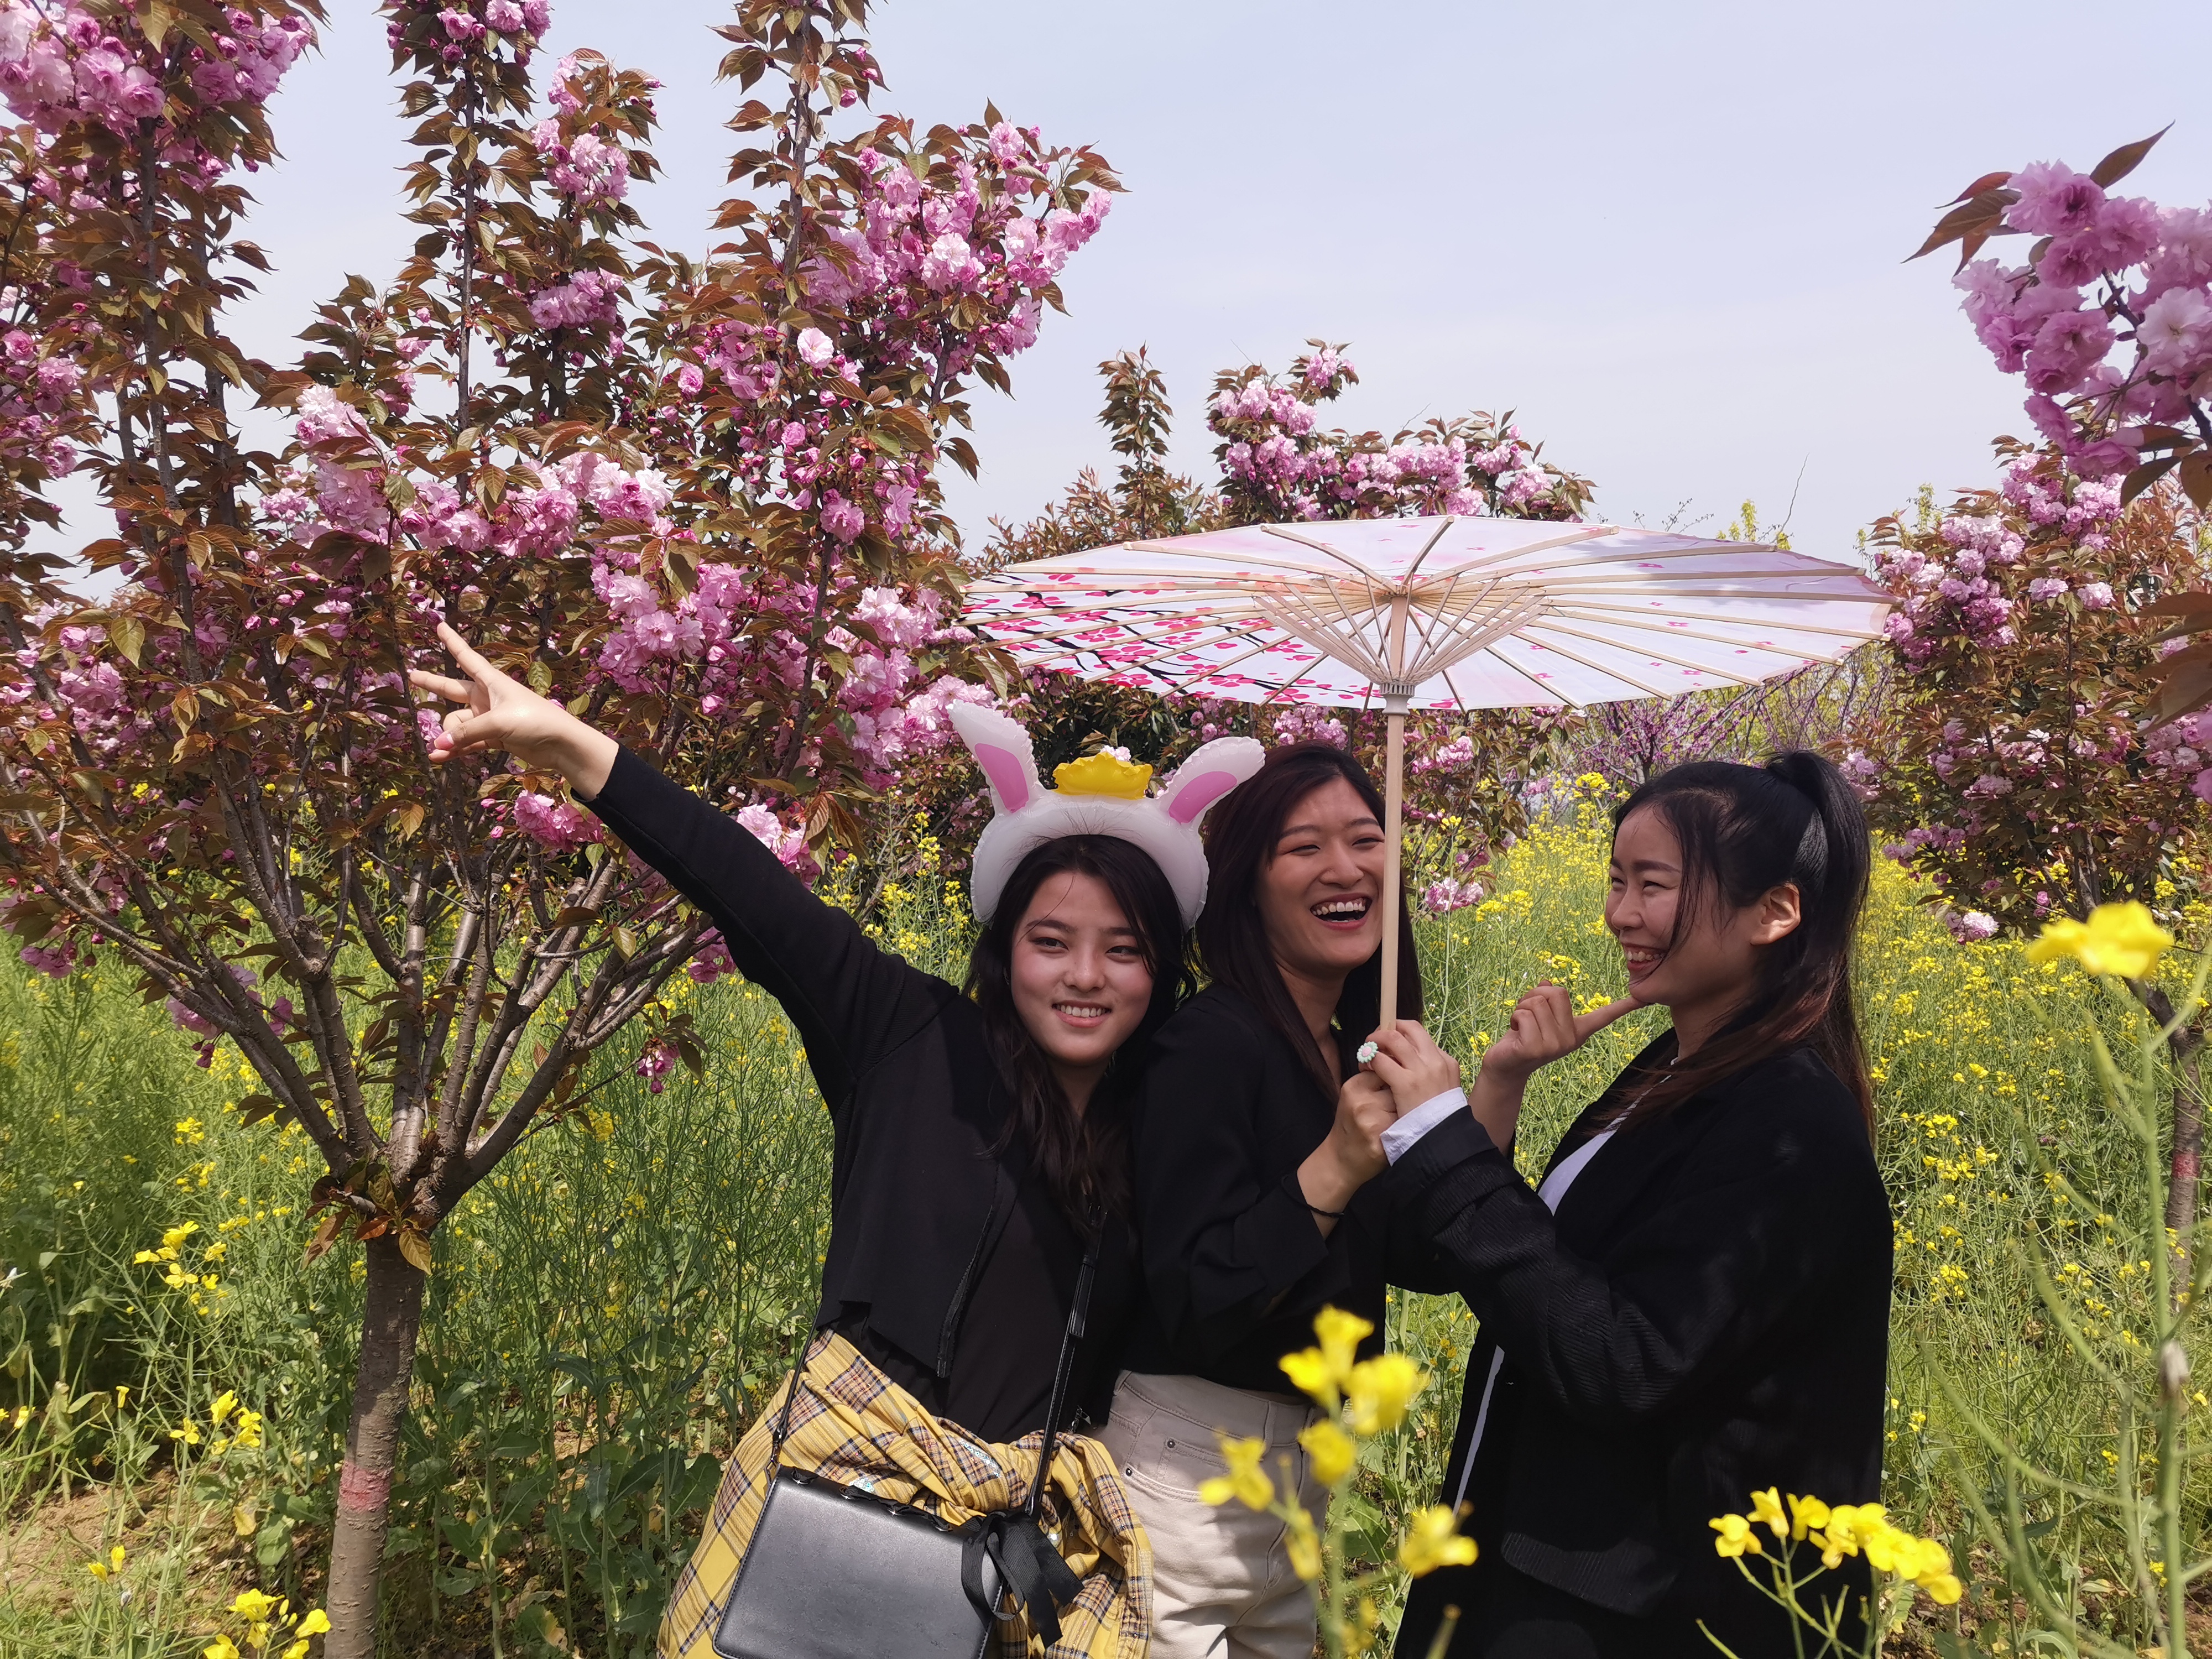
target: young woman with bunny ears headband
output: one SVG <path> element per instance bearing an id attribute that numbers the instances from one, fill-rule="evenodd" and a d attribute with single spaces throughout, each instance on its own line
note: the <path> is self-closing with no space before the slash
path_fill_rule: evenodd
<path id="1" fill-rule="evenodd" d="M 951 717 L 987 777 L 997 813 L 976 848 L 970 895 L 981 929 L 964 990 L 882 951 L 847 914 L 817 899 L 744 829 L 594 728 L 507 677 L 442 626 L 439 635 L 466 678 L 414 673 L 416 686 L 453 700 L 436 756 L 499 749 L 566 777 L 580 800 L 714 922 L 739 969 L 779 1000 L 799 1035 L 833 1121 L 832 1224 L 806 1378 L 784 1454 L 805 1446 L 827 1389 L 846 1405 L 860 1394 L 882 1468 L 833 1463 L 832 1478 L 890 1492 L 915 1478 L 954 1510 L 1016 1502 L 1038 1453 L 1003 1444 L 1042 1431 L 1082 1262 L 1094 1244 L 1098 1262 L 1069 1395 L 1095 1421 L 1107 1416 L 1123 1333 L 1138 1295 L 1125 1108 L 1137 1068 L 1129 1063 L 1189 988 L 1188 932 L 1205 901 L 1207 872 L 1198 828 L 1205 811 L 1260 767 L 1261 745 L 1237 738 L 1203 745 L 1154 795 L 1148 769 L 1103 755 L 1059 768 L 1054 790 L 1040 782 L 1027 733 L 1004 715 L 956 704 Z M 1054 1461 L 1047 1516 L 1083 1586 L 1067 1607 L 1028 1605 L 1031 1627 L 1063 1621 L 1080 1652 L 1138 1658 L 1145 1639 L 1149 1552 L 1097 1443 L 1071 1437 Z M 659 1637 L 662 1659 L 707 1655 L 759 1510 L 771 1459 L 765 1412 L 726 1468 L 705 1538 L 677 1584 Z"/>

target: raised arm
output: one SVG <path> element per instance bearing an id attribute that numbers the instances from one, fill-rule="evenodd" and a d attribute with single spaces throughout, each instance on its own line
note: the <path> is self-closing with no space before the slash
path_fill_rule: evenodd
<path id="1" fill-rule="evenodd" d="M 920 1029 L 955 991 L 875 947 L 846 912 L 819 901 L 744 827 L 564 708 L 501 672 L 443 624 L 438 635 L 467 678 L 411 672 L 413 684 L 463 705 L 448 712 L 432 758 L 501 749 L 534 767 L 559 771 L 577 794 L 624 842 L 714 921 L 739 971 L 778 999 L 798 1030 L 826 1099 L 838 1111 L 858 1076 Z"/>

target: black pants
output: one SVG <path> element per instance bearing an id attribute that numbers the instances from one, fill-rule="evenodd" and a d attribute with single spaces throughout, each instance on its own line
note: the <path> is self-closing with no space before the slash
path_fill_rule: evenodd
<path id="1" fill-rule="evenodd" d="M 1415 1582 L 1394 1649 L 1394 1659 L 1425 1659 L 1448 1606 L 1458 1606 L 1462 1614 L 1444 1659 L 1718 1659 L 1718 1653 L 1691 1621 L 1679 1617 L 1636 1618 L 1604 1609 L 1528 1577 L 1487 1553 L 1474 1566 L 1439 1569 Z"/>

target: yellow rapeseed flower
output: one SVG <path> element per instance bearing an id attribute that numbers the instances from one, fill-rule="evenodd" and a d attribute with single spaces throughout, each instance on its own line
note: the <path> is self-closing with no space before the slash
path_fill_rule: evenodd
<path id="1" fill-rule="evenodd" d="M 121 1572 L 126 1559 L 126 1551 L 120 1545 L 111 1547 L 106 1561 L 96 1560 L 88 1563 L 87 1569 L 95 1578 L 104 1581 Z"/>
<path id="2" fill-rule="evenodd" d="M 1294 1571 L 1303 1581 L 1310 1583 L 1320 1578 L 1322 1568 L 1321 1541 L 1311 1517 L 1302 1506 L 1293 1510 L 1287 1529 L 1286 1541 L 1289 1556 Z"/>
<path id="3" fill-rule="evenodd" d="M 1255 1510 L 1263 1510 L 1273 1502 L 1274 1492 L 1271 1480 L 1259 1466 L 1267 1447 L 1261 1438 L 1236 1438 L 1222 1436 L 1219 1443 L 1228 1467 L 1226 1474 L 1205 1480 L 1198 1489 L 1202 1502 L 1218 1507 L 1237 1498 Z"/>
<path id="4" fill-rule="evenodd" d="M 1279 1364 L 1298 1389 L 1332 1411 L 1337 1407 L 1340 1390 L 1350 1378 L 1358 1344 L 1374 1331 L 1371 1322 L 1331 1306 L 1324 1308 L 1315 1318 L 1314 1327 L 1320 1346 L 1284 1357 Z"/>
<path id="5" fill-rule="evenodd" d="M 162 1248 L 173 1251 L 179 1248 L 191 1234 L 199 1230 L 198 1222 L 188 1221 L 167 1230 L 162 1237 Z"/>
<path id="6" fill-rule="evenodd" d="M 2085 922 L 2067 917 L 2053 918 L 2027 948 L 2027 959 L 2040 965 L 2073 956 L 2090 972 L 2137 978 L 2148 974 L 2174 942 L 2172 936 L 2157 925 L 2149 910 L 2137 901 L 2099 905 Z"/>
<path id="7" fill-rule="evenodd" d="M 210 1408 L 211 1423 L 216 1425 L 221 1425 L 236 1407 L 238 1403 L 234 1391 L 226 1390 L 214 1400 Z"/>
<path id="8" fill-rule="evenodd" d="M 240 1650 L 228 1636 L 218 1635 L 213 1643 L 203 1650 L 202 1659 L 241 1659 Z"/>
<path id="9" fill-rule="evenodd" d="M 196 1446 L 201 1443 L 202 1437 L 200 1430 L 196 1422 L 188 1419 L 181 1425 L 168 1431 L 168 1437 L 180 1442 L 186 1446 Z"/>
<path id="10" fill-rule="evenodd" d="M 331 1628 L 330 1621 L 323 1609 L 316 1608 L 307 1613 L 301 1621 L 297 1628 L 299 1634 L 304 1637 L 328 1633 Z"/>
<path id="11" fill-rule="evenodd" d="M 258 1621 L 266 1619 L 279 1605 L 279 1598 L 257 1589 L 249 1589 L 240 1594 L 230 1605 L 230 1610 L 250 1620 Z"/>
<path id="12" fill-rule="evenodd" d="M 1356 1435 L 1369 1436 L 1392 1431 L 1403 1420 L 1412 1399 L 1424 1388 L 1430 1378 L 1409 1356 L 1393 1352 L 1353 1365 L 1345 1384 L 1352 1429 Z"/>
<path id="13" fill-rule="evenodd" d="M 1442 1566 L 1473 1565 L 1478 1554 L 1475 1540 L 1457 1532 L 1455 1511 L 1449 1506 L 1436 1505 L 1416 1510 L 1410 1517 L 1398 1553 L 1401 1565 L 1413 1576 L 1419 1577 Z"/>
<path id="14" fill-rule="evenodd" d="M 1815 1497 L 1801 1498 L 1792 1493 L 1787 1500 L 1794 1519 L 1790 1536 L 1800 1542 L 1805 1540 L 1811 1530 L 1826 1527 L 1830 1515 L 1829 1506 Z"/>
<path id="15" fill-rule="evenodd" d="M 1777 1488 L 1771 1488 L 1752 1494 L 1753 1510 L 1749 1518 L 1754 1522 L 1765 1524 L 1778 1540 L 1787 1537 L 1790 1529 L 1789 1519 L 1785 1514 Z"/>
<path id="16" fill-rule="evenodd" d="M 1723 1558 L 1738 1558 L 1747 1553 L 1756 1555 L 1764 1552 L 1751 1521 L 1741 1515 L 1731 1514 L 1711 1519 L 1708 1525 L 1717 1533 L 1715 1547 L 1717 1554 Z"/>
<path id="17" fill-rule="evenodd" d="M 1326 1418 L 1317 1420 L 1299 1434 L 1299 1441 L 1308 1452 L 1316 1479 L 1324 1486 L 1334 1488 L 1350 1474 L 1357 1460 L 1357 1445 L 1334 1421 Z"/>

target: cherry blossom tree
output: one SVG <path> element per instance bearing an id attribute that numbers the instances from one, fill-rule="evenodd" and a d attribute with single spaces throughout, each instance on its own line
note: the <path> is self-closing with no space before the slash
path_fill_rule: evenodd
<path id="1" fill-rule="evenodd" d="M 2084 918 L 2100 903 L 2133 898 L 2172 917 L 2203 890 L 2203 802 L 2212 799 L 2212 718 L 2160 722 L 2146 715 L 2166 652 L 2152 606 L 2201 579 L 2204 521 L 2173 480 L 2154 482 L 2124 508 L 2121 475 L 2081 476 L 2061 445 L 2030 449 L 2006 441 L 2000 488 L 1964 493 L 1944 512 L 1925 493 L 1916 513 L 1882 520 L 1875 532 L 1875 574 L 1898 601 L 1886 628 L 1898 675 L 1891 695 L 1843 744 L 1842 767 L 1860 787 L 1890 855 L 1932 884 L 1960 938 L 1985 939 L 2005 928 L 2032 933 L 2051 917 Z M 2176 1093 L 2171 1225 L 2186 1240 L 2194 1218 L 2203 1116 L 2197 1075 L 2203 1030 L 2192 1024 L 2172 1039 L 2182 1079 Z M 2174 1012 L 2159 986 L 2138 979 L 2130 988 L 2161 1024 Z"/>
<path id="2" fill-rule="evenodd" d="M 404 671 L 441 665 L 430 628 L 450 620 L 495 659 L 711 795 L 799 868 L 860 823 L 897 772 L 941 745 L 966 647 L 946 628 L 959 574 L 935 478 L 941 456 L 973 470 L 964 398 L 1034 340 L 1062 264 L 1099 228 L 1116 185 L 1103 161 L 998 116 L 958 129 L 868 112 L 883 76 L 866 40 L 866 0 L 740 0 L 721 70 L 746 93 L 720 245 L 695 258 L 647 243 L 627 191 L 653 173 L 653 81 L 583 51 L 546 64 L 547 0 L 392 0 L 383 8 L 417 155 L 405 184 L 415 254 L 383 287 L 356 278 L 319 310 L 295 365 L 248 361 L 223 331 L 261 256 L 238 234 L 248 203 L 240 176 L 274 155 L 264 101 L 313 33 L 310 0 L 0 1 L 0 91 L 14 112 L 0 310 L 0 611 L 14 653 L 0 696 L 0 862 L 26 960 L 59 975 L 111 954 L 205 1043 L 232 1042 L 261 1079 L 245 1115 L 298 1125 L 324 1157 L 311 1253 L 356 1240 L 368 1271 L 361 1352 L 331 1548 L 329 1654 L 370 1654 L 394 1457 L 438 1224 L 523 1137 L 581 1105 L 586 1060 L 645 1013 L 644 1074 L 700 1058 L 685 1022 L 649 1012 L 671 974 L 710 979 L 730 964 L 708 927 L 547 778 L 495 763 L 433 769 Z M 50 486 L 74 469 L 91 475 L 117 525 L 81 557 L 122 584 L 98 602 L 71 596 L 27 538 L 56 520 Z M 240 399 L 289 413 L 293 439 L 280 454 L 249 447 L 233 412 Z"/>

